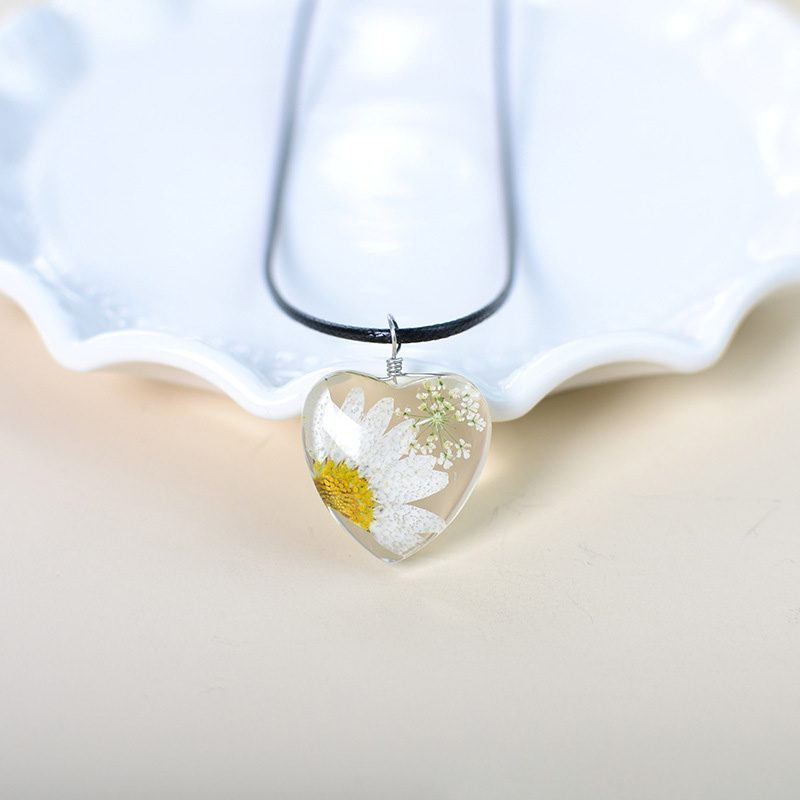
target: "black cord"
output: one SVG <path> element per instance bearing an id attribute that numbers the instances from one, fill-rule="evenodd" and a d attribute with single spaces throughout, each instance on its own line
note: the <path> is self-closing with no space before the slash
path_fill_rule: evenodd
<path id="1" fill-rule="evenodd" d="M 277 304 L 290 318 L 308 327 L 325 334 L 351 340 L 389 344 L 393 341 L 390 328 L 356 327 L 324 320 L 303 312 L 288 302 L 279 291 L 274 276 L 274 258 L 297 115 L 297 102 L 302 76 L 302 67 L 317 0 L 300 0 L 296 14 L 290 50 L 277 152 L 278 156 L 272 194 L 272 211 L 268 228 L 266 252 L 266 282 Z M 516 258 L 516 223 L 514 211 L 516 205 L 513 186 L 508 93 L 509 78 L 506 59 L 508 25 L 506 0 L 494 0 L 493 9 L 493 59 L 497 124 L 501 156 L 502 191 L 505 215 L 508 253 L 506 280 L 500 292 L 491 302 L 474 312 L 451 321 L 426 326 L 396 329 L 398 343 L 417 343 L 438 340 L 459 334 L 483 322 L 497 311 L 508 298 L 513 284 Z"/>

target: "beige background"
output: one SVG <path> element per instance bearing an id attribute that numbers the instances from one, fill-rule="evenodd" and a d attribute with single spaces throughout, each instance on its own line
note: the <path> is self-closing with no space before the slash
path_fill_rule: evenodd
<path id="1" fill-rule="evenodd" d="M 298 445 L 298 425 L 250 418 L 227 398 L 129 377 L 71 373 L 53 363 L 26 316 L 6 300 L 0 305 L 0 480 L 2 484 L 0 571 L 0 797 L 17 798 L 795 798 L 800 795 L 800 290 L 769 300 L 747 320 L 724 361 L 703 375 L 643 379 L 549 398 L 522 421 L 498 426 L 485 478 L 464 515 L 426 551 L 400 567 L 384 567 L 337 530 L 313 492 Z"/>

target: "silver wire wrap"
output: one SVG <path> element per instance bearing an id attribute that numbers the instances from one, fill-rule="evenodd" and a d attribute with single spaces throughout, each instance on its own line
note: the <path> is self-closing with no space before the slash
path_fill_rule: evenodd
<path id="1" fill-rule="evenodd" d="M 387 317 L 391 339 L 392 351 L 391 357 L 386 360 L 387 376 L 391 378 L 399 376 L 403 374 L 403 359 L 398 356 L 401 344 L 398 343 L 397 332 L 397 325 L 393 316 L 390 313 Z"/>

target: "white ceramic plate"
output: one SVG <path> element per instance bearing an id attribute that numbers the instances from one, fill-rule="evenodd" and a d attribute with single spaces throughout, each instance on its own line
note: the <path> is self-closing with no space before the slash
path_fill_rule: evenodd
<path id="1" fill-rule="evenodd" d="M 800 31 L 788 14 L 757 0 L 556 0 L 514 3 L 511 74 L 521 253 L 513 297 L 496 316 L 463 336 L 405 349 L 406 370 L 461 372 L 482 388 L 498 420 L 518 417 L 563 383 L 667 369 L 695 371 L 717 360 L 743 315 L 768 292 L 800 279 Z M 28 310 L 57 361 L 79 371 L 107 367 L 181 371 L 217 386 L 251 412 L 270 418 L 296 415 L 311 384 L 330 369 L 351 368 L 380 373 L 386 353 L 379 347 L 327 338 L 291 322 L 276 309 L 264 286 L 262 256 L 277 120 L 293 4 L 285 0 L 78 0 L 32 8 L 13 19 L 0 33 L 0 288 Z M 341 322 L 382 326 L 389 311 L 402 326 L 447 320 L 485 304 L 502 282 L 504 251 L 490 66 L 489 6 L 483 2 L 333 2 L 319 12 L 308 56 L 278 274 L 291 300 L 311 312 Z"/>

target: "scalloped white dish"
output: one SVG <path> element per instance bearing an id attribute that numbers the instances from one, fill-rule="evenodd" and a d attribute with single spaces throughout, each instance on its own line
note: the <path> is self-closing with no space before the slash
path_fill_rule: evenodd
<path id="1" fill-rule="evenodd" d="M 482 389 L 497 419 L 514 419 L 562 384 L 670 369 L 692 372 L 717 360 L 744 315 L 765 295 L 800 279 L 800 28 L 787 13 L 758 0 L 554 0 L 512 3 L 511 98 L 520 245 L 518 275 L 510 301 L 491 320 L 453 339 L 405 348 L 407 372 L 444 371 L 465 374 Z M 57 361 L 72 369 L 118 368 L 196 377 L 221 389 L 253 414 L 276 418 L 298 414 L 311 384 L 334 368 L 382 372 L 384 349 L 325 337 L 285 319 L 268 295 L 263 278 L 263 250 L 271 175 L 293 4 L 287 0 L 122 0 L 113 4 L 76 0 L 30 8 L 6 23 L 0 37 L 0 288 L 28 311 Z M 347 324 L 381 326 L 390 311 L 402 327 L 449 320 L 487 303 L 502 281 L 505 249 L 493 111 L 488 3 L 438 2 L 333 2 L 318 12 L 307 60 L 277 273 L 290 300 L 312 313 Z"/>

